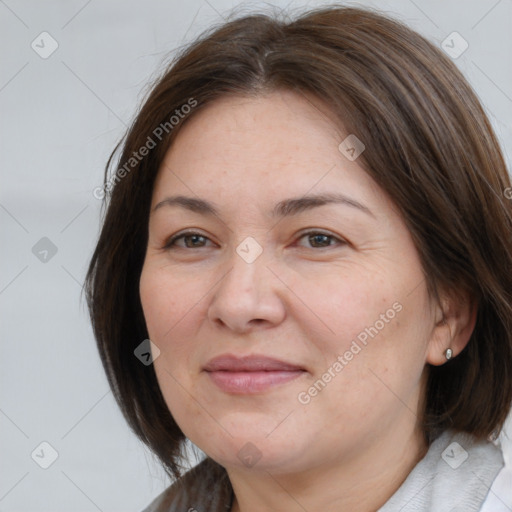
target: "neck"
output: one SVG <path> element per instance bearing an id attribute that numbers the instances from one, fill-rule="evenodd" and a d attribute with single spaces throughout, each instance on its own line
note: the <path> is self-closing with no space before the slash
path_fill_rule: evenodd
<path id="1" fill-rule="evenodd" d="M 341 510 L 349 510 L 353 512 L 370 512 L 378 510 L 397 490 L 417 463 L 426 455 L 427 448 L 422 432 L 418 429 L 412 428 L 408 433 L 398 427 L 385 435 L 376 436 L 373 442 L 356 457 L 339 464 L 317 467 L 300 473 L 288 474 L 272 474 L 267 471 L 256 473 L 227 469 L 235 496 L 231 512 L 268 512 L 318 510 L 325 512 L 337 512 Z"/>

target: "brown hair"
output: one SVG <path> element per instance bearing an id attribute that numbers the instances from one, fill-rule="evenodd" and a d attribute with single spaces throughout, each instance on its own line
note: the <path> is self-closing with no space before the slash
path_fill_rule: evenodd
<path id="1" fill-rule="evenodd" d="M 354 134 L 367 146 L 358 161 L 394 202 L 404 218 L 419 253 L 430 292 L 439 297 L 438 290 L 467 290 L 478 304 L 477 323 L 468 345 L 457 357 L 442 366 L 429 368 L 423 426 L 429 443 L 446 427 L 484 437 L 502 426 L 512 401 L 512 202 L 503 198 L 510 181 L 499 145 L 479 100 L 453 62 L 431 43 L 401 23 L 373 11 L 346 7 L 330 7 L 311 11 L 291 21 L 265 15 L 248 15 L 210 30 L 180 54 L 157 81 L 121 144 L 122 152 L 118 170 L 100 236 L 89 267 L 85 285 L 92 323 L 103 365 L 116 400 L 134 433 L 155 452 L 170 475 L 178 477 L 184 436 L 166 406 L 152 365 L 144 366 L 134 355 L 134 349 L 148 337 L 138 289 L 148 237 L 148 218 L 154 180 L 164 156 L 180 128 L 205 105 L 226 94 L 260 94 L 282 88 L 310 93 L 327 103 L 348 133 Z M 140 158 L 134 155 L 151 140 L 156 144 Z M 105 186 L 112 182 L 107 178 L 115 150 L 105 170 Z"/>

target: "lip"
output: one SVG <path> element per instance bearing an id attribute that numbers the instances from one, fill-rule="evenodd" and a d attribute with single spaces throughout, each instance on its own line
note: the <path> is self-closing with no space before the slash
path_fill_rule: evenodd
<path id="1" fill-rule="evenodd" d="M 211 359 L 205 366 L 204 370 L 213 382 L 224 392 L 236 394 L 246 394 L 261 393 L 273 388 L 291 381 L 304 374 L 306 370 L 300 366 L 277 359 L 261 355 L 239 356 L 228 354 Z"/>

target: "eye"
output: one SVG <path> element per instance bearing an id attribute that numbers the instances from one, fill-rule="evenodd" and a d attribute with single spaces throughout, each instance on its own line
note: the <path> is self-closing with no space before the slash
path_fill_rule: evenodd
<path id="1" fill-rule="evenodd" d="M 163 248 L 165 249 L 182 248 L 187 249 L 200 248 L 205 246 L 205 242 L 209 240 L 206 236 L 196 232 L 185 232 L 172 237 L 168 240 Z M 182 239 L 185 245 L 176 243 Z"/>
<path id="2" fill-rule="evenodd" d="M 346 245 L 345 241 L 331 234 L 322 232 L 314 231 L 311 231 L 304 233 L 300 236 L 299 241 L 307 237 L 307 240 L 310 245 L 309 248 L 323 248 L 330 247 L 336 245 Z"/>
<path id="3" fill-rule="evenodd" d="M 206 243 L 211 240 L 209 238 L 197 232 L 184 232 L 170 238 L 166 243 L 163 249 L 169 250 L 177 248 L 182 249 L 193 249 L 206 247 Z M 345 245 L 348 243 L 332 234 L 316 231 L 311 231 L 304 233 L 299 237 L 299 241 L 306 238 L 309 244 L 309 248 L 324 248 L 331 247 L 335 245 Z M 183 244 L 177 243 L 183 240 Z"/>

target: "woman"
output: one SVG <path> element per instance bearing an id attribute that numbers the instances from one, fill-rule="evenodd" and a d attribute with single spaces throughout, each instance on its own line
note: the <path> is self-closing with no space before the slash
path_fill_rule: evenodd
<path id="1" fill-rule="evenodd" d="M 110 195 L 102 232 L 87 275 L 88 304 L 102 360 L 118 403 L 135 434 L 155 452 L 170 475 L 179 480 L 152 503 L 146 511 L 197 510 L 248 512 L 255 510 L 446 511 L 489 510 L 490 488 L 505 470 L 501 449 L 490 441 L 500 432 L 512 402 L 512 208 L 506 196 L 511 184 L 496 138 L 477 97 L 450 59 L 414 31 L 375 12 L 353 8 L 333 7 L 309 12 L 293 22 L 255 15 L 232 21 L 205 35 L 183 52 L 157 82 L 123 141 L 117 172 L 104 183 Z M 205 452 L 206 459 L 183 476 L 183 449 L 186 438 Z M 504 507 L 509 496 L 498 496 Z"/>

